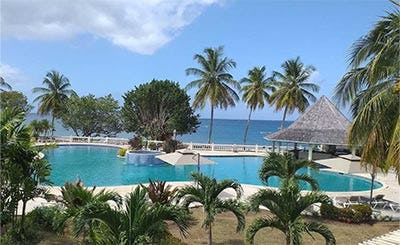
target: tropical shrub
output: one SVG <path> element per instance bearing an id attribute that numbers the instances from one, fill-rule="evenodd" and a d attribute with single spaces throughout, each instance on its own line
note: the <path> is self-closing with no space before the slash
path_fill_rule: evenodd
<path id="1" fill-rule="evenodd" d="M 301 244 L 303 238 L 303 234 L 309 234 L 316 233 L 324 237 L 326 244 L 335 244 L 336 241 L 334 236 L 327 226 L 321 223 L 312 221 L 305 221 L 301 213 L 315 203 L 327 203 L 331 200 L 329 197 L 317 191 L 312 191 L 302 196 L 298 183 L 290 179 L 284 179 L 285 182 L 279 190 L 264 189 L 260 190 L 254 195 L 250 199 L 251 208 L 255 211 L 258 211 L 260 205 L 261 205 L 269 209 L 272 214 L 266 217 L 258 218 L 250 225 L 246 233 L 247 241 L 252 244 L 258 231 L 264 228 L 274 228 L 279 230 L 286 236 L 286 245 L 295 244 Z"/>
<path id="2" fill-rule="evenodd" d="M 124 207 L 115 209 L 107 205 L 102 205 L 98 203 L 93 203 L 84 207 L 80 213 L 81 224 L 90 224 L 93 222 L 99 222 L 93 242 L 99 244 L 164 244 L 160 242 L 170 236 L 167 221 L 173 222 L 178 228 L 182 235 L 186 235 L 188 227 L 189 213 L 180 207 L 173 205 L 163 205 L 159 203 L 152 203 L 146 200 L 147 191 L 138 185 L 132 192 L 128 194 L 124 200 Z"/>
<path id="3" fill-rule="evenodd" d="M 353 205 L 350 207 L 340 208 L 336 207 L 331 204 L 322 204 L 320 210 L 321 216 L 330 219 L 344 222 L 349 223 L 366 223 L 370 221 L 371 221 L 372 215 L 372 208 L 367 204 Z"/>
<path id="4" fill-rule="evenodd" d="M 143 141 L 140 137 L 136 136 L 133 138 L 129 139 L 128 144 L 130 145 L 131 149 L 138 150 L 142 149 L 143 145 Z"/>
<path id="5" fill-rule="evenodd" d="M 153 181 L 149 178 L 149 185 L 147 186 L 141 184 L 142 188 L 146 189 L 148 194 L 149 199 L 154 203 L 159 203 L 164 205 L 171 204 L 171 203 L 174 199 L 175 198 L 178 191 L 177 187 L 173 189 L 171 185 L 166 185 L 166 181 Z"/>
<path id="6" fill-rule="evenodd" d="M 313 190 L 319 189 L 318 182 L 308 174 L 298 174 L 298 170 L 306 167 L 310 168 L 314 171 L 318 170 L 317 166 L 314 162 L 302 159 L 296 159 L 295 155 L 290 153 L 279 154 L 277 153 L 270 153 L 264 160 L 262 165 L 259 171 L 259 177 L 264 184 L 268 185 L 268 179 L 274 176 L 278 177 L 282 179 L 282 181 L 287 180 L 291 180 L 297 182 L 303 181 L 307 183 L 311 186 Z"/>
<path id="7" fill-rule="evenodd" d="M 148 144 L 148 148 L 151 150 L 157 150 L 158 148 L 157 144 L 153 142 L 151 142 Z"/>
<path id="8" fill-rule="evenodd" d="M 122 157 L 126 157 L 125 156 L 128 149 L 124 148 L 120 148 L 118 151 L 118 156 Z"/>
<path id="9" fill-rule="evenodd" d="M 158 140 L 164 140 L 173 136 L 174 129 L 179 134 L 185 134 L 195 132 L 199 124 L 199 115 L 196 115 L 189 103 L 190 99 L 185 90 L 181 89 L 179 84 L 168 80 L 152 80 L 151 82 L 142 84 L 129 91 L 123 95 L 124 100 L 124 104 L 121 110 L 125 131 L 134 133 L 145 137 L 149 139 Z"/>
<path id="10" fill-rule="evenodd" d="M 40 207 L 36 208 L 27 214 L 27 220 L 28 220 L 34 225 L 40 227 L 40 228 L 45 230 L 54 232 L 57 231 L 57 227 L 60 226 L 58 222 L 62 219 L 63 213 L 57 206 L 52 206 L 48 207 Z"/>
<path id="11" fill-rule="evenodd" d="M 225 179 L 219 182 L 213 178 L 212 179 L 200 173 L 192 173 L 191 175 L 197 185 L 186 186 L 180 189 L 177 198 L 183 200 L 182 205 L 188 209 L 189 205 L 196 202 L 203 204 L 204 215 L 204 219 L 202 227 L 208 230 L 208 245 L 212 244 L 212 227 L 215 220 L 215 216 L 224 212 L 232 212 L 235 216 L 238 223 L 235 230 L 238 232 L 244 229 L 245 225 L 245 217 L 243 212 L 244 210 L 243 206 L 238 200 L 242 195 L 243 190 L 241 186 L 237 181 L 229 179 Z M 225 189 L 233 189 L 236 194 L 236 199 L 222 200 L 219 196 Z"/>
<path id="12" fill-rule="evenodd" d="M 174 152 L 179 149 L 183 149 L 184 147 L 180 141 L 175 140 L 171 139 L 168 139 L 163 142 L 163 146 L 162 147 L 164 152 L 169 153 Z"/>

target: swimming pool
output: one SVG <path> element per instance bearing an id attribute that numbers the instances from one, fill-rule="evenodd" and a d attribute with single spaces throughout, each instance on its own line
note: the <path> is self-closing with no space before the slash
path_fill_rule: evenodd
<path id="1" fill-rule="evenodd" d="M 178 181 L 185 181 L 190 180 L 190 173 L 196 171 L 197 166 L 172 166 L 168 164 L 156 165 L 144 165 L 126 164 L 126 159 L 116 158 L 118 148 L 94 146 L 59 146 L 58 148 L 48 150 L 45 154 L 52 167 L 52 172 L 50 177 L 54 185 L 59 186 L 63 185 L 67 181 L 74 181 L 78 178 L 82 179 L 86 186 L 105 186 L 128 185 L 148 182 L 149 177 L 153 180 Z M 263 157 L 208 157 L 217 163 L 214 165 L 201 165 L 202 172 L 219 180 L 226 178 L 231 178 L 236 179 L 243 184 L 263 185 L 258 178 L 258 171 L 263 161 Z M 325 171 L 320 171 L 316 173 L 307 169 L 302 169 L 301 172 L 307 172 L 316 178 L 322 191 L 361 191 L 370 189 L 370 180 L 352 175 L 346 175 Z M 272 178 L 269 182 L 269 186 L 279 187 L 279 178 Z M 382 186 L 380 183 L 375 183 L 374 189 Z M 304 184 L 303 189 L 310 188 Z"/>

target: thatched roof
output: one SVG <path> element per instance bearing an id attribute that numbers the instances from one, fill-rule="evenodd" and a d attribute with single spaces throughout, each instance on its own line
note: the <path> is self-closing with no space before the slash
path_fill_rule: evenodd
<path id="1" fill-rule="evenodd" d="M 311 106 L 294 122 L 287 128 L 266 136 L 265 139 L 272 141 L 288 142 L 318 144 L 331 145 L 347 145 L 346 139 L 346 135 L 350 125 L 350 122 L 327 97 L 322 96 L 316 103 Z"/>

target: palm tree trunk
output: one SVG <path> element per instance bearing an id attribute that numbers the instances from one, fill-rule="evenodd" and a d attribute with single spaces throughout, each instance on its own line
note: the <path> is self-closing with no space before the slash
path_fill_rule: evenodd
<path id="1" fill-rule="evenodd" d="M 281 124 L 281 131 L 284 127 L 285 121 L 288 107 L 286 106 L 284 110 L 283 118 Z"/>
<path id="2" fill-rule="evenodd" d="M 291 244 L 291 239 L 289 235 L 287 235 L 286 238 L 286 244 L 289 245 Z"/>
<path id="3" fill-rule="evenodd" d="M 214 106 L 215 105 L 211 104 L 211 111 L 210 126 L 208 140 L 208 144 L 212 143 L 211 142 L 212 132 L 213 128 L 213 124 L 214 110 Z"/>
<path id="4" fill-rule="evenodd" d="M 370 196 L 370 202 L 372 202 L 373 193 L 374 185 L 375 177 L 375 173 L 371 173 L 371 181 Z"/>
<path id="5" fill-rule="evenodd" d="M 206 244 L 211 245 L 212 245 L 212 226 L 210 223 L 209 227 L 208 236 L 208 243 Z"/>
<path id="6" fill-rule="evenodd" d="M 25 200 L 21 200 L 23 201 L 22 211 L 20 225 L 20 231 L 23 235 L 24 231 L 24 224 L 25 218 L 26 206 L 26 202 Z"/>
<path id="7" fill-rule="evenodd" d="M 250 110 L 247 123 L 246 126 L 244 134 L 244 144 L 246 144 L 248 131 L 250 123 L 252 111 L 251 107 Z"/>
<path id="8" fill-rule="evenodd" d="M 51 132 L 51 136 L 53 137 L 55 129 L 54 131 L 54 122 L 55 118 L 53 112 L 52 114 L 52 119 L 51 123 L 52 127 Z"/>

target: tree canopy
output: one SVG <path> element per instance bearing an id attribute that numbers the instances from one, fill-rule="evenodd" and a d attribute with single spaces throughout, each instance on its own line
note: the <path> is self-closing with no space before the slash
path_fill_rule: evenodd
<path id="1" fill-rule="evenodd" d="M 122 116 L 125 130 L 151 139 L 164 140 L 170 138 L 175 130 L 177 134 L 185 134 L 195 132 L 199 124 L 198 117 L 190 106 L 190 98 L 184 90 L 180 88 L 179 84 L 168 80 L 153 80 L 149 83 L 142 84 L 129 91 L 123 96 L 124 100 L 124 104 L 122 108 Z"/>
<path id="2" fill-rule="evenodd" d="M 27 97 L 22 93 L 18 91 L 4 91 L 0 92 L 0 108 L 7 108 L 14 109 L 18 108 L 25 112 L 29 112 L 32 108 L 32 107 L 28 102 Z"/>
<path id="3" fill-rule="evenodd" d="M 84 96 L 80 97 L 76 95 L 72 95 L 67 101 L 66 107 L 60 117 L 64 127 L 72 129 L 78 137 L 80 133 L 83 136 L 91 136 L 94 134 L 103 134 L 107 136 L 112 136 L 122 131 L 120 116 L 120 108 L 117 101 L 110 95 L 97 98 L 93 95 Z"/>

